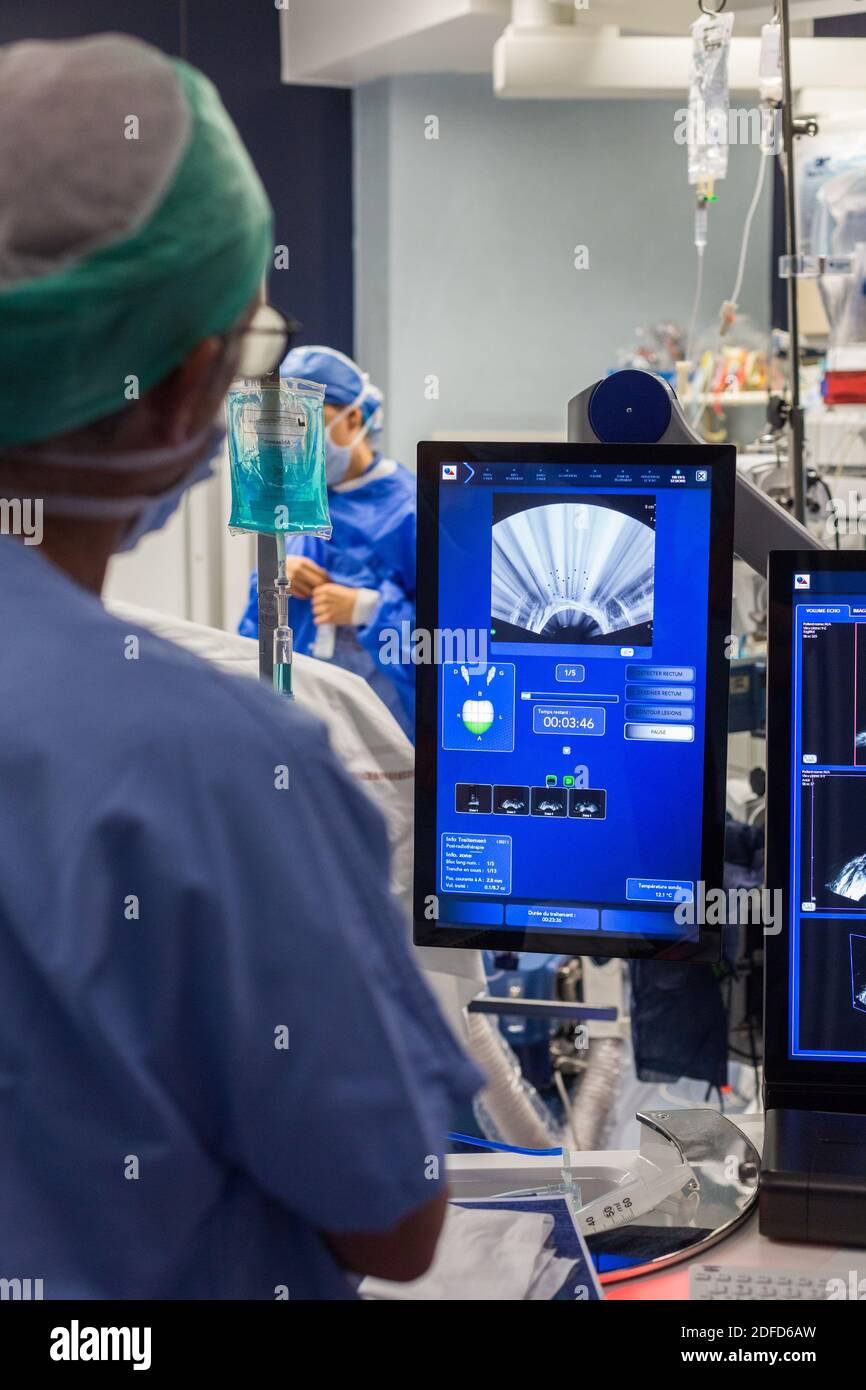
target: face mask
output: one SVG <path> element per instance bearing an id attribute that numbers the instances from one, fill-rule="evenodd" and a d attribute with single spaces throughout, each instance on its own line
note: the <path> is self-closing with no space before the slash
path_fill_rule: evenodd
<path id="1" fill-rule="evenodd" d="M 326 431 L 325 446 L 325 470 L 327 487 L 331 488 L 343 481 L 350 465 L 354 444 L 341 446 L 334 443 L 329 432 Z"/>
<path id="2" fill-rule="evenodd" d="M 116 553 L 128 553 L 147 535 L 162 529 L 176 512 L 185 494 L 192 486 L 213 476 L 213 461 L 222 445 L 223 432 L 215 428 L 213 438 L 207 447 L 214 447 L 191 472 L 172 487 L 170 491 L 152 499 L 138 512 L 125 533 Z"/>
<path id="3" fill-rule="evenodd" d="M 106 497 L 50 493 L 42 499 L 45 513 L 73 519 L 128 519 L 129 523 L 118 547 L 118 553 L 131 550 L 143 536 L 164 526 L 176 510 L 185 492 L 196 483 L 212 475 L 212 462 L 221 450 L 226 426 L 215 422 L 182 444 L 146 451 L 105 452 L 95 456 L 39 452 L 39 461 L 47 466 L 78 471 L 84 468 L 118 474 L 140 472 L 189 462 L 189 471 L 166 491 L 154 496 Z"/>
<path id="4" fill-rule="evenodd" d="M 325 460 L 326 480 L 328 487 L 333 487 L 343 481 L 349 468 L 353 451 L 366 436 L 370 428 L 371 420 L 367 421 L 351 443 L 344 445 L 339 445 L 334 442 L 332 433 L 334 426 L 347 417 L 365 398 L 369 384 L 369 379 L 365 373 L 360 392 L 327 426 L 325 432 Z"/>

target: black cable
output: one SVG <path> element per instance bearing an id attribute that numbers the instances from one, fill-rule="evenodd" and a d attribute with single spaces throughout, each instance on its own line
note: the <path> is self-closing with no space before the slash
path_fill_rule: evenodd
<path id="1" fill-rule="evenodd" d="M 833 504 L 833 495 L 825 479 L 816 474 L 814 478 L 814 483 L 823 489 L 827 499 L 827 508 L 828 512 L 832 510 Z M 834 533 L 835 547 L 837 551 L 840 549 L 840 543 L 838 526 L 835 526 Z"/>
<path id="2" fill-rule="evenodd" d="M 756 1090 L 756 1100 L 760 1097 L 760 1076 L 753 1017 L 751 1011 L 747 1009 L 747 1024 L 751 1054 L 752 1063 L 754 1074 Z"/>

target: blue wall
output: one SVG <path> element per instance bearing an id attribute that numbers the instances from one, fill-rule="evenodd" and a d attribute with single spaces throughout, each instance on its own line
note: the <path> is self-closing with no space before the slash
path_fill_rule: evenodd
<path id="1" fill-rule="evenodd" d="M 303 322 L 301 340 L 329 343 L 351 354 L 353 350 L 352 179 L 352 132 L 351 93 L 339 89 L 282 85 L 280 81 L 279 20 L 272 0 L 187 0 L 187 56 L 216 82 L 266 185 L 276 216 L 275 242 L 290 247 L 291 267 L 271 274 L 271 300 Z M 26 38 L 62 38 L 109 30 L 136 35 L 174 54 L 179 53 L 181 0 L 55 0 L 49 4 L 28 0 L 2 0 L 0 7 L 0 44 Z"/>

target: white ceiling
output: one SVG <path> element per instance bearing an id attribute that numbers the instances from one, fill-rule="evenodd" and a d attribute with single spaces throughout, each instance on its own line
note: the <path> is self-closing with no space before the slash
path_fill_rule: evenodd
<path id="1" fill-rule="evenodd" d="M 510 0 L 290 0 L 289 9 L 281 12 L 283 81 L 349 86 L 400 73 L 453 71 L 462 73 L 491 71 L 493 45 L 510 20 Z"/>
<path id="2" fill-rule="evenodd" d="M 493 46 L 511 20 L 511 0 L 291 0 L 287 10 L 281 10 L 283 81 L 347 87 L 395 74 L 427 72 L 491 73 Z M 561 0 L 553 7 L 562 22 L 574 20 L 587 38 L 605 26 L 617 26 L 624 34 L 663 34 L 684 36 L 698 13 L 697 0 L 589 0 L 588 8 L 575 11 L 573 0 Z M 866 12 L 865 0 L 790 0 L 797 33 L 809 34 L 813 18 Z M 728 8 L 736 14 L 736 35 L 754 35 L 772 13 L 772 0 L 728 0 Z"/>

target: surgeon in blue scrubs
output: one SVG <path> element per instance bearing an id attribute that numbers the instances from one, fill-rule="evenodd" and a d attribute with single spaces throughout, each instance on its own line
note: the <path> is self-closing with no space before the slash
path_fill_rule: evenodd
<path id="1" fill-rule="evenodd" d="M 261 287 L 274 242 L 270 204 L 213 86 L 197 71 L 132 38 L 111 36 L 0 48 L 0 495 L 10 503 L 0 545 L 0 1245 L 3 1278 L 40 1278 L 45 1299 L 348 1299 L 363 1273 L 408 1281 L 430 1265 L 445 1212 L 444 1141 L 452 1117 L 481 1084 L 417 973 L 389 884 L 384 820 L 335 759 L 321 724 L 258 683 L 226 674 L 105 611 L 99 596 L 110 557 L 162 525 L 219 449 L 223 395 L 235 373 L 270 371 L 285 353 L 285 322 L 261 304 Z M 118 137 L 131 109 L 147 113 L 134 152 Z"/>
<path id="2" fill-rule="evenodd" d="M 281 375 L 315 381 L 325 386 L 326 468 L 333 535 L 330 541 L 297 536 L 287 538 L 288 568 L 292 583 L 289 622 L 293 629 L 295 649 L 307 655 L 322 656 L 366 678 L 410 737 L 414 738 L 415 671 L 410 661 L 394 662 L 393 652 L 406 650 L 415 619 L 416 535 L 415 478 L 402 464 L 381 455 L 376 444 L 382 428 L 382 395 L 356 363 L 336 349 L 319 346 L 293 348 L 281 366 Z M 258 636 L 258 588 L 253 575 L 248 608 L 238 629 L 243 636 Z"/>

